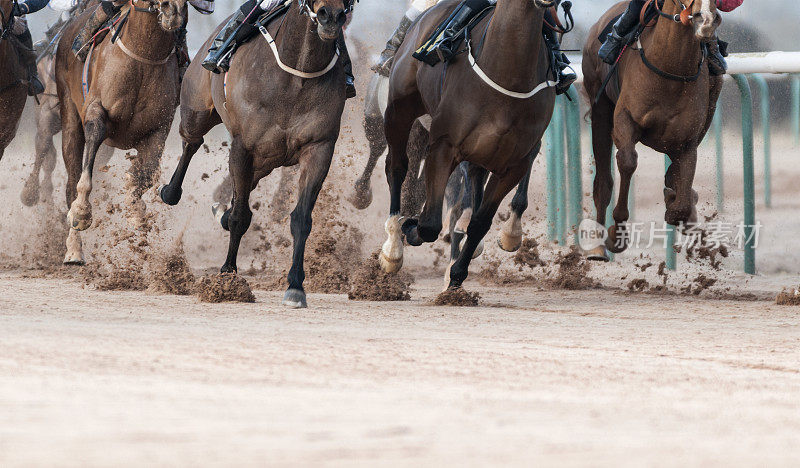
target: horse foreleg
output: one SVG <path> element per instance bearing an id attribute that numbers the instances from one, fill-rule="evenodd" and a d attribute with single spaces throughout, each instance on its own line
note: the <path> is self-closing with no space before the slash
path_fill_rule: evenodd
<path id="1" fill-rule="evenodd" d="M 477 248 L 489 230 L 493 219 L 501 202 L 514 186 L 518 184 L 525 172 L 527 161 L 522 161 L 519 167 L 509 169 L 504 176 L 499 177 L 495 174 L 491 175 L 487 184 L 482 202 L 471 220 L 467 229 L 467 238 L 458 258 L 451 267 L 449 288 L 459 288 L 467 277 L 469 265 Z"/>
<path id="2" fill-rule="evenodd" d="M 697 192 L 693 190 L 693 183 L 696 169 L 697 153 L 697 148 L 695 147 L 677 155 L 669 155 L 672 161 L 666 176 L 665 200 L 666 207 L 665 220 L 668 224 L 677 226 L 686 223 L 695 223 L 697 219 L 696 205 L 699 199 Z"/>
<path id="3" fill-rule="evenodd" d="M 159 190 L 160 198 L 165 203 L 172 206 L 177 205 L 182 196 L 182 185 L 187 171 L 192 159 L 203 143 L 203 138 L 193 141 L 182 140 L 182 155 L 169 183 L 163 186 Z"/>
<path id="4" fill-rule="evenodd" d="M 68 209 L 76 199 L 78 182 L 82 169 L 82 156 L 85 144 L 84 134 L 78 112 L 71 103 L 65 101 L 61 109 L 61 113 L 63 129 L 62 136 L 62 154 L 67 172 L 66 195 L 66 202 Z M 67 250 L 65 255 L 64 264 L 73 265 L 84 265 L 84 257 L 79 232 L 70 226 L 68 237 L 66 241 Z"/>
<path id="5" fill-rule="evenodd" d="M 509 219 L 503 225 L 501 231 L 501 235 L 498 241 L 499 246 L 504 250 L 508 252 L 515 252 L 520 248 L 522 241 L 522 226 L 521 219 L 528 206 L 528 192 L 531 174 L 532 165 L 540 150 L 541 146 L 541 140 L 528 157 L 528 166 L 527 171 L 518 185 L 516 192 L 510 204 L 511 212 Z"/>
<path id="6" fill-rule="evenodd" d="M 384 132 L 382 115 L 369 115 L 365 117 L 364 126 L 366 137 L 368 141 L 370 149 L 370 154 L 366 165 L 362 173 L 356 181 L 354 186 L 354 190 L 349 199 L 350 203 L 359 210 L 363 210 L 370 206 L 373 196 L 370 181 L 378 160 L 387 148 L 387 142 Z"/>
<path id="7" fill-rule="evenodd" d="M 639 134 L 636 126 L 626 113 L 620 112 L 615 120 L 614 139 L 618 149 L 617 154 L 617 163 L 620 176 L 620 183 L 617 203 L 613 211 L 614 224 L 609 230 L 605 244 L 607 249 L 614 253 L 621 253 L 629 247 L 630 238 L 625 224 L 629 218 L 629 197 L 632 178 L 638 165 L 638 156 L 635 147 Z"/>
<path id="8" fill-rule="evenodd" d="M 249 198 L 253 185 L 253 157 L 244 148 L 239 138 L 235 137 L 232 142 L 229 158 L 229 168 L 233 184 L 233 200 L 231 209 L 227 212 L 226 221 L 227 227 L 230 233 L 229 240 L 229 246 L 226 261 L 221 269 L 221 273 L 234 273 L 238 272 L 237 263 L 238 252 L 241 239 L 249 227 L 252 217 L 252 212 L 249 205 Z"/>
<path id="9" fill-rule="evenodd" d="M 147 190 L 154 186 L 158 178 L 160 162 L 163 152 L 168 129 L 163 129 L 152 134 L 137 147 L 138 157 L 133 162 L 125 176 L 127 193 L 125 205 L 129 210 L 127 216 L 129 225 L 133 228 L 147 231 L 146 206 L 142 197 Z"/>
<path id="10" fill-rule="evenodd" d="M 106 111 L 100 104 L 95 102 L 89 106 L 86 112 L 83 125 L 86 143 L 84 151 L 82 172 L 76 188 L 77 196 L 71 205 L 67 216 L 71 228 L 80 231 L 88 229 L 92 223 L 92 212 L 89 198 L 92 188 L 93 169 L 97 152 L 106 135 Z"/>
<path id="11" fill-rule="evenodd" d="M 613 176 L 611 172 L 611 163 L 613 142 L 612 138 L 613 120 L 614 116 L 613 105 L 607 97 L 603 97 L 592 107 L 591 114 L 592 139 L 595 168 L 595 175 L 593 185 L 593 196 L 596 212 L 596 220 L 599 225 L 605 227 L 606 223 L 606 211 L 611 199 L 613 188 Z M 609 256 L 604 245 L 601 245 L 589 252 L 587 256 L 589 260 L 608 261 Z"/>
<path id="12" fill-rule="evenodd" d="M 335 142 L 324 142 L 307 149 L 300 159 L 301 163 L 301 170 L 299 182 L 300 190 L 296 207 L 291 214 L 291 231 L 293 238 L 293 253 L 292 264 L 288 276 L 289 286 L 282 301 L 283 305 L 296 308 L 303 308 L 307 307 L 306 295 L 303 286 L 305 277 L 304 264 L 305 245 L 312 228 L 312 213 L 320 191 L 327 175 L 333 155 Z"/>

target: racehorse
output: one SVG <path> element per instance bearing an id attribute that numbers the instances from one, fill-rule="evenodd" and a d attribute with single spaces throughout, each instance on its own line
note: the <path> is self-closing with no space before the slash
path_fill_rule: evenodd
<path id="1" fill-rule="evenodd" d="M 381 250 L 381 267 L 389 273 L 402 267 L 403 249 L 401 230 L 410 246 L 435 241 L 442 228 L 442 207 L 446 184 L 456 164 L 466 161 L 469 165 L 468 176 L 475 210 L 470 217 L 465 244 L 449 271 L 449 288 L 459 288 L 467 277 L 470 260 L 488 230 L 501 201 L 525 176 L 538 151 L 542 136 L 552 116 L 555 100 L 554 79 L 541 33 L 545 9 L 554 5 L 554 0 L 507 0 L 499 2 L 492 13 L 479 20 L 475 28 L 483 39 L 467 39 L 467 52 L 444 66 L 441 62 L 432 68 L 413 59 L 412 54 L 441 22 L 451 13 L 458 2 L 444 1 L 426 12 L 412 27 L 398 52 L 390 80 L 388 105 L 385 117 L 385 127 L 389 150 L 386 162 L 386 173 L 391 196 L 390 216 L 386 223 L 388 238 Z M 406 150 L 409 132 L 414 121 L 425 113 L 432 116 L 429 151 L 426 160 L 426 203 L 419 218 L 400 219 L 400 188 L 406 175 L 408 160 Z"/>
<path id="2" fill-rule="evenodd" d="M 201 68 L 199 60 L 193 61 L 186 73 L 181 94 L 181 118 L 180 133 L 183 139 L 183 154 L 169 184 L 161 189 L 162 201 L 171 205 L 178 203 L 182 192 L 181 185 L 192 157 L 203 143 L 203 137 L 216 125 L 224 123 L 231 135 L 229 165 L 233 183 L 233 205 L 220 218 L 221 225 L 231 233 L 228 254 L 221 272 L 236 272 L 238 248 L 242 237 L 249 227 L 252 216 L 248 198 L 261 179 L 280 167 L 300 165 L 299 192 L 297 204 L 291 215 L 291 232 L 294 240 L 292 263 L 283 304 L 292 307 L 307 307 L 303 283 L 305 276 L 303 265 L 306 242 L 312 227 L 312 211 L 329 169 L 338 137 L 345 100 L 345 77 L 336 44 L 347 14 L 343 0 L 318 0 L 310 4 L 303 0 L 294 0 L 287 11 L 261 31 L 264 39 L 258 37 L 240 46 L 232 58 L 229 72 L 225 75 L 215 75 Z M 220 26 L 200 50 L 204 55 Z M 272 41 L 273 48 L 262 41 Z"/>
<path id="3" fill-rule="evenodd" d="M 614 224 L 609 230 L 605 244 L 588 253 L 590 259 L 608 261 L 608 251 L 619 253 L 626 249 L 630 240 L 624 224 L 629 218 L 628 201 L 631 179 L 637 167 L 638 156 L 635 147 L 638 142 L 670 157 L 671 163 L 665 177 L 666 222 L 675 225 L 696 221 L 697 193 L 692 189 L 697 159 L 697 149 L 712 122 L 722 84 L 722 76 L 710 76 L 704 43 L 712 40 L 721 20 L 714 0 L 663 0 L 663 9 L 659 11 L 655 24 L 641 35 L 636 52 L 629 48 L 618 61 L 618 86 L 609 87 L 600 94 L 601 85 L 611 69 L 598 58 L 600 43 L 597 39 L 607 24 L 624 11 L 627 2 L 621 2 L 610 9 L 590 31 L 583 55 L 584 89 L 592 103 L 591 112 L 592 135 L 596 170 L 593 191 L 598 223 L 605 226 L 606 213 L 613 187 L 611 172 L 612 142 L 618 149 L 616 157 L 620 174 L 619 198 L 613 212 Z"/>
<path id="4" fill-rule="evenodd" d="M 106 40 L 95 46 L 85 64 L 77 60 L 71 50 L 71 43 L 81 27 L 95 11 L 92 7 L 65 28 L 59 43 L 55 61 L 56 79 L 62 124 L 62 150 L 68 177 L 66 191 L 70 232 L 67 241 L 66 264 L 80 264 L 84 262 L 79 232 L 92 226 L 92 213 L 89 198 L 96 155 L 102 142 L 119 149 L 136 149 L 138 154 L 129 172 L 136 184 L 128 200 L 129 205 L 142 204 L 141 195 L 153 182 L 178 102 L 179 84 L 177 57 L 173 52 L 177 43 L 176 32 L 184 22 L 187 12 L 186 0 L 132 0 L 123 26 L 116 23 L 109 35 L 117 41 Z"/>
<path id="5" fill-rule="evenodd" d="M 19 121 L 27 99 L 27 80 L 20 77 L 28 77 L 19 55 L 17 48 L 20 44 L 12 44 L 12 41 L 17 41 L 12 30 L 15 19 L 12 13 L 13 5 L 12 0 L 0 0 L 0 65 L 0 109 L 3 109 L 0 113 L 0 161 L 6 148 L 14 138 L 18 129 Z"/>

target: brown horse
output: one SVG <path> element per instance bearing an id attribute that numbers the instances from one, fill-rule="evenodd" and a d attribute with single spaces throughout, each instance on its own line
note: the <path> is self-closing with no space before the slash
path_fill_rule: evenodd
<path id="1" fill-rule="evenodd" d="M 45 87 L 44 92 L 38 96 L 38 104 L 36 112 L 36 122 L 35 155 L 33 167 L 20 195 L 21 200 L 25 206 L 34 206 L 41 200 L 44 204 L 49 205 L 53 203 L 53 185 L 52 176 L 57 163 L 57 153 L 53 139 L 61 130 L 60 107 L 57 92 L 54 69 L 55 58 L 53 54 L 47 53 L 39 59 L 37 65 L 40 78 Z M 113 148 L 103 145 L 98 153 L 96 164 L 103 166 L 108 163 L 113 153 Z"/>
<path id="2" fill-rule="evenodd" d="M 665 178 L 666 222 L 672 225 L 696 221 L 697 194 L 692 190 L 697 158 L 697 149 L 711 124 L 722 83 L 722 77 L 710 76 L 702 43 L 712 40 L 721 20 L 714 0 L 663 0 L 664 5 L 655 25 L 642 34 L 638 51 L 628 49 L 620 59 L 618 68 L 619 94 L 606 90 L 591 107 L 593 145 L 596 168 L 594 195 L 598 223 L 604 225 L 613 187 L 611 172 L 612 142 L 617 148 L 617 162 L 621 177 L 618 202 L 613 212 L 614 224 L 610 229 L 605 248 L 601 246 L 589 253 L 590 259 L 608 260 L 606 249 L 616 253 L 626 250 L 629 240 L 624 224 L 629 218 L 628 201 L 631 179 L 637 167 L 636 143 L 640 142 L 661 153 L 666 153 L 672 161 Z M 627 2 L 623 2 L 610 9 L 591 30 L 583 55 L 583 69 L 586 91 L 590 99 L 595 99 L 610 68 L 598 58 L 600 43 L 597 39 L 606 25 L 624 10 Z M 684 9 L 683 22 L 677 20 Z"/>
<path id="3" fill-rule="evenodd" d="M 414 59 L 411 55 L 457 5 L 457 0 L 443 2 L 426 12 L 412 27 L 398 52 L 390 80 L 388 106 L 385 116 L 385 127 L 389 150 L 386 163 L 386 173 L 391 195 L 390 216 L 386 223 L 388 238 L 381 251 L 381 266 L 387 272 L 397 271 L 402 266 L 403 252 L 401 229 L 409 244 L 416 245 L 436 240 L 442 228 L 442 205 L 447 182 L 456 164 L 465 161 L 469 162 L 468 176 L 475 209 L 467 227 L 467 238 L 456 261 L 450 267 L 449 288 L 459 288 L 467 276 L 469 262 L 491 225 L 492 220 L 503 198 L 522 180 L 536 155 L 542 136 L 552 116 L 555 98 L 548 55 L 541 33 L 545 8 L 553 6 L 554 0 L 504 0 L 498 3 L 492 14 L 480 20 L 475 28 L 477 40 L 468 40 L 468 51 L 449 63 L 429 67 Z M 407 143 L 413 122 L 424 113 L 432 116 L 429 151 L 426 161 L 426 202 L 419 219 L 411 218 L 400 224 L 400 191 L 408 166 Z M 470 57 L 477 56 L 473 67 Z"/>
<path id="4" fill-rule="evenodd" d="M 177 58 L 173 52 L 177 42 L 175 32 L 182 24 L 187 14 L 186 0 L 132 0 L 128 17 L 116 41 L 106 40 L 95 47 L 89 58 L 86 96 L 82 84 L 82 70 L 84 66 L 71 52 L 71 44 L 79 29 L 94 12 L 91 8 L 65 28 L 56 53 L 56 78 L 63 131 L 62 149 L 68 177 L 66 193 L 70 231 L 65 264 L 83 264 L 83 255 L 79 232 L 91 227 L 92 217 L 89 195 L 92 189 L 92 175 L 98 149 L 103 142 L 115 148 L 136 149 L 138 154 L 129 173 L 137 183 L 128 200 L 129 205 L 140 206 L 142 193 L 153 182 L 178 101 L 179 83 Z"/>
<path id="5" fill-rule="evenodd" d="M 11 42 L 17 40 L 12 31 L 15 18 L 12 14 L 13 4 L 11 0 L 0 0 L 0 108 L 3 112 L 0 112 L 0 161 L 6 148 L 14 138 L 18 129 L 19 121 L 27 99 L 27 89 L 26 72 L 18 54 L 17 46 Z"/>
<path id="6" fill-rule="evenodd" d="M 259 36 L 237 48 L 227 75 L 215 75 L 202 68 L 198 59 L 193 61 L 185 76 L 181 96 L 181 135 L 183 139 L 183 154 L 170 183 L 161 189 L 162 201 L 172 205 L 178 203 L 182 192 L 181 185 L 192 157 L 202 144 L 204 135 L 220 123 L 224 123 L 232 137 L 229 162 L 233 185 L 233 205 L 221 217 L 221 225 L 231 233 L 228 254 L 221 272 L 236 272 L 239 244 L 253 217 L 248 198 L 260 180 L 279 167 L 300 165 L 299 192 L 297 204 L 291 215 L 291 231 L 294 240 L 292 266 L 288 275 L 288 288 L 282 304 L 293 307 L 307 307 L 303 286 L 305 276 L 303 265 L 306 242 L 311 230 L 313 208 L 329 170 L 339 132 L 345 100 L 345 77 L 335 44 L 346 18 L 345 3 L 341 0 L 292 1 L 287 12 L 268 26 L 263 34 L 275 37 L 274 50 Z M 202 57 L 219 28 L 199 51 Z"/>

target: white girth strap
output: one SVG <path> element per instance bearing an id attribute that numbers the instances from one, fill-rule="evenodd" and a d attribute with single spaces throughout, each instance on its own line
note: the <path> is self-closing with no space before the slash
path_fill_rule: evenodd
<path id="1" fill-rule="evenodd" d="M 323 70 L 313 73 L 304 72 L 290 67 L 284 64 L 281 59 L 274 40 L 264 25 L 259 25 L 259 30 L 268 43 L 275 57 L 277 63 L 280 68 L 286 72 L 295 76 L 306 79 L 311 79 L 320 77 L 326 74 L 333 69 L 338 61 L 340 53 L 338 46 L 332 59 L 328 66 Z"/>
<path id="2" fill-rule="evenodd" d="M 485 72 L 478 66 L 474 57 L 473 56 L 471 46 L 471 42 L 468 38 L 467 42 L 469 63 L 474 72 L 489 86 L 500 93 L 513 98 L 520 99 L 527 99 L 532 97 L 544 89 L 551 87 L 555 87 L 558 83 L 558 81 L 546 81 L 540 84 L 531 91 L 527 93 L 523 93 L 511 91 L 504 88 L 495 82 L 485 74 Z"/>

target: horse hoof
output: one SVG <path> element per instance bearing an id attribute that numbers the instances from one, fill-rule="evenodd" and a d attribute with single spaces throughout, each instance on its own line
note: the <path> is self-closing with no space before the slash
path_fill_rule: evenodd
<path id="1" fill-rule="evenodd" d="M 419 246 L 423 244 L 423 240 L 419 236 L 418 230 L 417 228 L 418 224 L 418 220 L 413 218 L 408 218 L 402 223 L 401 230 L 405 236 L 407 243 L 412 246 Z"/>
<path id="2" fill-rule="evenodd" d="M 371 189 L 364 190 L 360 190 L 356 188 L 348 200 L 356 209 L 360 210 L 364 210 L 368 208 L 371 204 L 373 198 Z"/>
<path id="3" fill-rule="evenodd" d="M 21 201 L 24 205 L 28 207 L 32 207 L 36 205 L 39 201 L 40 197 L 39 190 L 38 186 L 34 188 L 28 184 L 25 184 L 20 196 Z"/>
<path id="4" fill-rule="evenodd" d="M 168 185 L 162 185 L 158 190 L 161 199 L 166 205 L 174 206 L 178 204 L 182 196 L 182 188 L 173 189 Z"/>
<path id="5" fill-rule="evenodd" d="M 521 246 L 522 240 L 522 235 L 510 235 L 502 231 L 500 237 L 498 240 L 498 244 L 501 249 L 507 252 L 514 252 L 518 251 Z"/>
<path id="6" fill-rule="evenodd" d="M 397 273 L 402 268 L 403 264 L 403 258 L 402 256 L 396 259 L 393 259 L 388 256 L 381 250 L 379 258 L 381 269 L 384 273 L 391 274 Z"/>
<path id="7" fill-rule="evenodd" d="M 296 309 L 307 308 L 306 295 L 304 291 L 297 289 L 288 289 L 285 294 L 281 305 Z"/>
<path id="8" fill-rule="evenodd" d="M 82 231 L 86 230 L 91 227 L 92 221 L 91 214 L 85 217 L 79 218 L 74 215 L 72 209 L 70 209 L 67 214 L 67 219 L 69 227 L 77 231 Z"/>
<path id="9" fill-rule="evenodd" d="M 605 247 L 601 245 L 589 251 L 586 256 L 588 260 L 593 261 L 609 262 L 610 260 L 608 252 Z"/>
<path id="10" fill-rule="evenodd" d="M 76 266 L 85 266 L 85 259 L 81 253 L 73 253 L 67 252 L 63 261 L 63 265 Z"/>

